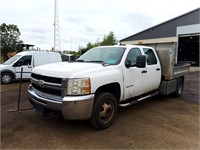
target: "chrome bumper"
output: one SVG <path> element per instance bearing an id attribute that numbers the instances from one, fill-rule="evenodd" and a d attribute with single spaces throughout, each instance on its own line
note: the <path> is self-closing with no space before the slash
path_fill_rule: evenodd
<path id="1" fill-rule="evenodd" d="M 75 120 L 82 120 L 91 118 L 93 108 L 94 98 L 94 94 L 87 95 L 83 96 L 69 96 L 63 97 L 63 99 L 58 100 L 54 100 L 49 98 L 45 98 L 40 96 L 35 93 L 31 85 L 28 87 L 29 99 L 35 106 L 38 106 L 50 109 L 51 110 L 61 111 L 64 118 L 64 119 Z"/>

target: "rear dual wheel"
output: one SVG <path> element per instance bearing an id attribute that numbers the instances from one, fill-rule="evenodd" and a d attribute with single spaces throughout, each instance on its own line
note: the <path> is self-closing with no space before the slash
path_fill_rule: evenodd
<path id="1" fill-rule="evenodd" d="M 116 99 L 112 94 L 108 93 L 100 93 L 95 99 L 95 103 L 94 105 L 93 112 L 92 116 L 90 120 L 91 125 L 97 129 L 104 129 L 110 127 L 113 123 L 117 113 L 118 107 Z"/>
<path id="2" fill-rule="evenodd" d="M 182 93 L 183 89 L 184 81 L 182 78 L 178 78 L 177 80 L 177 84 L 176 91 L 175 90 L 174 94 L 176 97 L 180 97 Z"/>

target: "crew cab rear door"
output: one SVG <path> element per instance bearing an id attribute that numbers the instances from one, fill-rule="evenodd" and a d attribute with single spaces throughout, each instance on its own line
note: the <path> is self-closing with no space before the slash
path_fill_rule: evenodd
<path id="1" fill-rule="evenodd" d="M 146 74 L 143 78 L 145 82 L 142 84 L 144 84 L 144 88 L 143 89 L 145 93 L 158 89 L 159 86 L 161 81 L 161 68 L 159 60 L 157 55 L 155 51 L 156 50 L 154 50 L 150 48 L 143 48 L 143 52 L 146 56 L 146 62 L 147 60 L 146 64 L 145 73 Z"/>

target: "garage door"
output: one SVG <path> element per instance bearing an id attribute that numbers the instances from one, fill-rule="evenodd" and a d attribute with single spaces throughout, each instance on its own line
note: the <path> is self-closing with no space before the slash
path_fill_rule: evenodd
<path id="1" fill-rule="evenodd" d="M 200 36 L 198 35 L 186 35 L 188 36 L 183 36 L 179 37 L 178 42 L 178 62 L 180 63 L 184 62 L 188 62 L 191 63 L 192 66 L 199 66 L 199 38 Z"/>

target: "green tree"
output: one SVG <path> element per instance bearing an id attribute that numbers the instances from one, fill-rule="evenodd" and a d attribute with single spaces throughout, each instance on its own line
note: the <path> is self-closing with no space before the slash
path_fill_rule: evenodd
<path id="1" fill-rule="evenodd" d="M 114 45 L 118 43 L 118 42 L 115 36 L 114 37 L 114 33 L 112 31 L 107 35 L 105 35 L 102 42 L 100 42 L 100 45 L 103 46 L 110 45 Z"/>
<path id="2" fill-rule="evenodd" d="M 98 41 L 95 43 L 88 42 L 86 48 L 86 49 L 90 49 L 94 47 L 96 47 L 100 45 L 100 43 Z"/>
<path id="3" fill-rule="evenodd" d="M 84 51 L 84 52 L 94 47 L 100 46 L 113 45 L 117 44 L 118 42 L 115 36 L 114 35 L 114 34 L 111 30 L 108 35 L 104 35 L 103 41 L 99 41 L 99 39 L 94 43 L 88 42 L 86 46 L 87 47 L 79 46 L 79 51 Z"/>
<path id="4" fill-rule="evenodd" d="M 20 32 L 19 28 L 16 25 L 12 24 L 8 24 L 8 25 L 4 23 L 3 22 L 0 26 L 1 35 L 0 33 L 1 39 L 1 54 L 3 57 L 5 61 L 6 59 L 7 53 L 12 52 L 18 50 L 15 48 L 20 47 L 19 45 L 23 43 L 23 41 L 21 41 L 19 37 L 21 33 Z"/>

